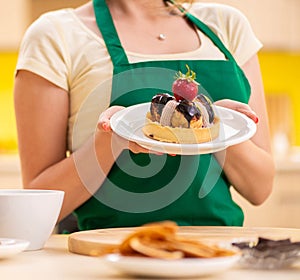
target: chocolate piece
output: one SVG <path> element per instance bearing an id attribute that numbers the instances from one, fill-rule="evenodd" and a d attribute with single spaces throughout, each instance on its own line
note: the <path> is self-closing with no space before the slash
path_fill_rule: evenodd
<path id="1" fill-rule="evenodd" d="M 174 100 L 175 98 L 169 94 L 165 93 L 161 93 L 154 96 L 153 97 L 151 103 L 150 110 L 153 120 L 159 122 L 161 117 L 162 111 L 166 103 L 170 101 L 170 100 Z"/>
<path id="2" fill-rule="evenodd" d="M 261 251 L 271 250 L 284 251 L 295 249 L 299 249 L 300 251 L 300 242 L 293 242 L 289 239 L 273 240 L 265 238 L 259 237 L 257 243 L 253 246 L 250 242 L 246 242 L 235 243 L 231 244 L 241 249 L 249 249 L 249 248 Z"/>
<path id="3" fill-rule="evenodd" d="M 287 267 L 291 265 L 300 259 L 300 242 L 293 242 L 289 239 L 273 240 L 265 238 L 259 237 L 255 245 L 251 242 L 232 243 L 241 250 L 243 254 L 240 262 L 241 266 L 262 269 L 277 269 Z"/>
<path id="4" fill-rule="evenodd" d="M 196 107 L 194 103 L 186 100 L 181 100 L 178 105 L 176 109 L 178 112 L 182 113 L 185 118 L 188 122 L 190 125 L 191 120 L 195 118 L 200 120 L 201 114 L 200 110 Z"/>
<path id="5" fill-rule="evenodd" d="M 209 122 L 212 123 L 214 119 L 215 115 L 214 111 L 212 107 L 212 103 L 208 97 L 202 94 L 201 94 L 196 97 L 197 102 L 198 101 L 201 102 L 206 109 L 208 113 L 209 117 Z"/>
<path id="6" fill-rule="evenodd" d="M 257 244 L 254 248 L 257 250 L 263 251 L 271 249 L 277 250 L 281 252 L 288 251 L 294 249 L 299 249 L 300 251 L 300 242 L 291 242 L 291 240 L 289 239 L 276 240 L 272 240 L 260 237 L 258 240 Z"/>

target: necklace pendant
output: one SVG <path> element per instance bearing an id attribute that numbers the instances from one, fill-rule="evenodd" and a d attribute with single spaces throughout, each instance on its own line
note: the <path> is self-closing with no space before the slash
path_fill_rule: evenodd
<path id="1" fill-rule="evenodd" d="M 166 39 L 166 35 L 162 33 L 158 35 L 158 39 L 162 41 L 164 41 Z"/>

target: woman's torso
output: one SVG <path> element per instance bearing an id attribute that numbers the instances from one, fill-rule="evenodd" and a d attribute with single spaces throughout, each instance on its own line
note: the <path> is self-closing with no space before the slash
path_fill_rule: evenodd
<path id="1" fill-rule="evenodd" d="M 62 65 L 66 69 L 61 69 L 66 78 L 67 84 L 63 85 L 70 94 L 70 99 L 69 140 L 69 147 L 73 151 L 80 147 L 84 142 L 94 131 L 99 115 L 111 102 L 110 91 L 111 93 L 112 64 L 103 39 L 80 20 L 73 10 L 63 10 L 56 13 L 46 15 L 49 21 L 53 21 L 56 31 L 60 39 L 65 44 L 61 44 L 61 57 L 63 57 Z M 199 32 L 201 42 L 201 46 L 197 49 L 182 53 L 166 55 L 148 55 L 131 52 L 126 52 L 129 62 L 133 63 L 143 61 L 168 60 L 202 60 L 200 59 L 220 60 L 224 59 L 224 55 L 212 43 L 206 36 Z M 203 5 L 199 5 L 197 11 L 201 16 L 203 21 L 210 23 L 216 33 L 226 42 L 228 39 L 222 25 L 217 22 L 221 19 L 216 15 L 220 14 L 220 6 Z M 230 197 L 226 181 L 218 185 L 221 189 L 215 188 L 214 200 L 206 199 L 206 208 L 215 201 L 222 201 L 226 195 L 230 201 Z M 199 224 L 199 218 L 205 222 L 205 217 L 193 217 L 194 210 L 190 214 L 191 224 L 193 221 Z M 235 206 L 231 203 L 228 207 L 221 203 L 219 206 L 225 211 L 229 210 L 229 215 Z M 191 188 L 186 194 L 192 198 L 196 198 L 198 190 Z M 212 169 L 217 169 L 217 173 L 221 173 L 220 167 L 213 164 Z M 185 199 L 181 203 L 178 199 L 178 205 L 179 209 L 185 205 Z M 203 181 L 202 175 L 197 174 L 197 180 Z M 235 216 L 230 224 L 237 224 Z M 205 223 L 219 223 L 211 219 Z M 237 53 L 237 57 L 244 59 L 243 55 Z M 257 50 L 253 47 L 250 52 L 254 52 Z M 88 209 L 88 212 L 92 212 L 92 208 Z M 196 158 L 195 165 L 199 164 Z M 57 20 L 62 17 L 64 21 Z M 98 210 L 101 215 L 101 208 L 103 205 Z M 71 26 L 73 32 L 69 32 Z M 115 227 L 117 224 L 110 224 Z M 257 49 L 259 44 L 255 44 Z M 94 201 L 88 205 L 93 205 Z M 160 218 L 165 218 L 162 214 Z"/>

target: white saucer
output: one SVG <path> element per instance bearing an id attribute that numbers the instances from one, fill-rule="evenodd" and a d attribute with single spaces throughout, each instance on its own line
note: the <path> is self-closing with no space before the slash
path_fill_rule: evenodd
<path id="1" fill-rule="evenodd" d="M 103 261 L 121 272 L 130 275 L 152 277 L 160 277 L 172 279 L 173 278 L 183 278 L 201 276 L 216 274 L 226 270 L 233 266 L 240 258 L 240 253 L 232 256 L 209 258 L 190 258 L 175 260 L 167 260 L 143 257 L 122 256 L 119 254 L 111 254 L 102 258 Z"/>
<path id="2" fill-rule="evenodd" d="M 9 258 L 23 251 L 29 246 L 30 242 L 28 241 L 16 239 L 4 238 L 0 238 L 0 260 L 2 259 Z"/>

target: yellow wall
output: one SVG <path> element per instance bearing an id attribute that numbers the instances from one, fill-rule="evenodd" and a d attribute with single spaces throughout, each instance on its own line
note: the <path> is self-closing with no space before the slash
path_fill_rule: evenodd
<path id="1" fill-rule="evenodd" d="M 266 95 L 286 93 L 290 96 L 293 108 L 294 132 L 294 145 L 300 145 L 300 88 L 299 84 L 300 64 L 300 53 L 272 52 L 265 52 L 260 53 L 261 68 L 263 76 Z M 16 127 L 14 118 L 13 95 L 13 84 L 14 70 L 17 58 L 17 53 L 0 53 L 0 137 L 0 152 L 7 152 L 16 151 L 17 147 Z"/>
<path id="2" fill-rule="evenodd" d="M 17 57 L 17 53 L 0 53 L 0 109 L 0 152 L 15 152 L 17 148 L 16 128 L 14 116 L 13 95 L 13 89 L 14 71 L 16 63 Z"/>
<path id="3" fill-rule="evenodd" d="M 292 125 L 294 129 L 292 137 L 292 145 L 300 146 L 300 77 L 300 52 L 263 52 L 259 54 L 260 59 L 261 67 L 266 95 L 279 94 L 286 94 L 290 97 L 292 108 L 292 112 L 289 113 L 292 115 L 293 124 Z"/>

